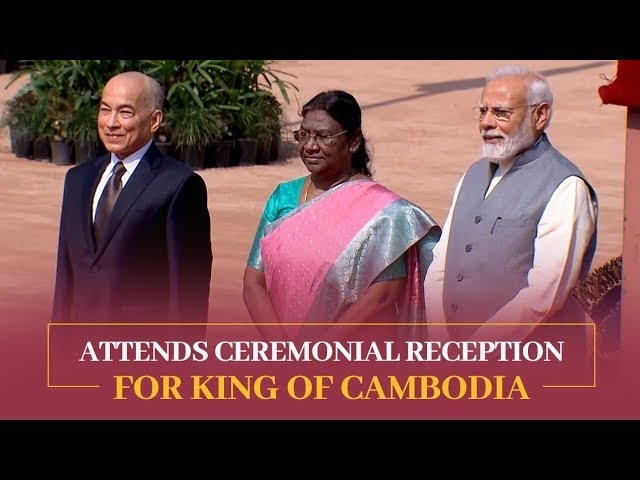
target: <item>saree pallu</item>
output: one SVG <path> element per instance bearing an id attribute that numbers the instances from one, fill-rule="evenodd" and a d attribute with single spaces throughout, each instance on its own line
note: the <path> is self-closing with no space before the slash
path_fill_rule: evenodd
<path id="1" fill-rule="evenodd" d="M 333 323 L 362 295 L 383 270 L 405 253 L 407 274 L 401 298 L 397 303 L 397 321 L 412 324 L 403 328 L 405 337 L 422 337 L 420 323 L 425 322 L 424 311 L 423 282 L 426 270 L 432 259 L 432 250 L 441 232 L 435 221 L 422 209 L 375 182 L 367 179 L 344 183 L 326 192 L 266 226 L 261 243 L 261 252 L 267 288 L 280 323 Z M 296 336 L 300 326 L 288 326 L 284 329 L 292 336 Z"/>

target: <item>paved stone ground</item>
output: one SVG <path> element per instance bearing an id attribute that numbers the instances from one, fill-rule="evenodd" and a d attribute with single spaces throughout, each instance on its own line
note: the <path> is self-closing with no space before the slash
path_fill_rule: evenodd
<path id="1" fill-rule="evenodd" d="M 374 172 L 376 179 L 428 210 L 440 223 L 444 222 L 455 184 L 466 167 L 479 156 L 479 137 L 471 107 L 478 101 L 484 75 L 502 63 L 519 63 L 533 67 L 547 75 L 555 94 L 555 113 L 548 133 L 552 142 L 581 168 L 597 190 L 600 199 L 599 240 L 594 267 L 622 252 L 623 205 L 626 111 L 623 107 L 602 105 L 596 89 L 605 82 L 600 76 L 614 77 L 616 70 L 615 60 L 455 61 L 300 61 L 278 61 L 277 68 L 296 76 L 290 79 L 301 89 L 286 110 L 289 128 L 285 138 L 282 162 L 273 165 L 206 170 L 201 172 L 208 186 L 214 256 L 211 302 L 211 321 L 225 320 L 232 314 L 234 321 L 248 320 L 241 299 L 242 273 L 253 236 L 264 202 L 277 183 L 307 173 L 295 153 L 290 133 L 299 123 L 297 112 L 301 105 L 322 89 L 342 88 L 354 94 L 363 108 L 364 132 L 374 149 Z M 57 235 L 63 179 L 68 167 L 15 158 L 10 152 L 6 132 L 0 132 L 0 287 L 0 312 L 24 308 L 49 311 L 53 290 Z M 4 89 L 11 75 L 0 75 L 0 104 L 16 92 L 17 84 Z M 0 315 L 4 331 L 21 329 L 26 326 L 12 323 L 12 316 Z"/>

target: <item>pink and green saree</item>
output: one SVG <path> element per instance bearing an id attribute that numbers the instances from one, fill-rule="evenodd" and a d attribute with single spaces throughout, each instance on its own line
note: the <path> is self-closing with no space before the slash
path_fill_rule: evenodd
<path id="1" fill-rule="evenodd" d="M 407 335 L 418 336 L 418 324 L 424 322 L 423 280 L 441 231 L 434 220 L 418 206 L 400 197 L 385 187 L 369 179 L 350 181 L 337 186 L 301 206 L 297 206 L 298 197 L 304 178 L 280 185 L 268 202 L 256 236 L 248 264 L 254 268 L 264 271 L 267 288 L 279 320 L 284 323 L 335 322 L 345 310 L 361 296 L 373 282 L 400 276 L 406 279 L 401 300 L 397 306 L 398 322 L 410 323 L 415 331 Z"/>

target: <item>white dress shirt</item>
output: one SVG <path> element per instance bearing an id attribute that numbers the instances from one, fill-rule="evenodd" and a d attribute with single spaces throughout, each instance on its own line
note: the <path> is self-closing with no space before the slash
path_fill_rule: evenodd
<path id="1" fill-rule="evenodd" d="M 484 323 L 468 341 L 489 340 L 522 340 L 534 329 L 536 325 L 517 325 L 492 329 L 490 323 L 539 323 L 559 310 L 564 304 L 572 288 L 578 280 L 583 258 L 596 224 L 597 208 L 591 197 L 586 183 L 580 177 L 570 176 L 559 185 L 551 197 L 539 221 L 534 246 L 533 266 L 528 273 L 528 285 Z M 465 175 L 456 186 L 450 211 L 444 224 L 441 237 L 433 251 L 433 260 L 427 272 L 424 287 L 430 339 L 445 341 L 449 339 L 446 325 L 431 325 L 432 322 L 445 323 L 443 300 L 443 286 L 445 265 L 452 213 Z M 487 197 L 511 167 L 513 161 L 498 167 L 485 196 Z"/>
<path id="2" fill-rule="evenodd" d="M 92 206 L 92 217 L 95 222 L 95 220 L 98 202 L 107 183 L 112 174 L 114 166 L 117 162 L 122 161 L 126 171 L 121 178 L 122 187 L 124 188 L 127 182 L 133 173 L 152 142 L 150 140 L 146 145 L 121 161 L 114 153 L 111 153 L 111 160 L 104 172 L 94 194 Z"/>

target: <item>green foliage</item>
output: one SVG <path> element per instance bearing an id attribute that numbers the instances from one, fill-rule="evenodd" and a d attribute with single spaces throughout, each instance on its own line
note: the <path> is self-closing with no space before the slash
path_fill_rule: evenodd
<path id="1" fill-rule="evenodd" d="M 273 85 L 277 87 L 285 101 L 289 102 L 288 89 L 298 89 L 295 85 L 282 77 L 290 74 L 272 68 L 272 62 L 263 60 L 141 60 L 140 68 L 161 83 L 166 91 L 165 119 L 160 134 L 173 140 L 177 137 L 183 139 L 193 135 L 196 129 L 178 120 L 184 117 L 180 110 L 185 109 L 202 109 L 210 112 L 212 118 L 217 118 L 216 122 L 203 120 L 207 115 L 200 111 L 196 113 L 200 118 L 198 132 L 204 136 L 205 124 L 213 128 L 209 135 L 210 141 L 222 138 L 265 138 L 266 136 L 279 134 L 281 126 L 282 108 L 272 90 Z M 179 130 L 184 128 L 192 130 L 186 136 Z"/>
<path id="2" fill-rule="evenodd" d="M 100 95 L 103 87 L 111 76 L 137 67 L 137 62 L 118 60 L 22 60 L 18 71 L 14 73 L 9 85 L 24 75 L 29 75 L 29 89 L 34 93 L 40 110 L 44 112 L 46 120 L 39 128 L 40 136 L 45 136 L 59 140 L 97 140 L 96 123 Z"/>
<path id="3" fill-rule="evenodd" d="M 36 106 L 36 97 L 32 90 L 27 87 L 23 88 L 12 98 L 7 101 L 0 121 L 0 128 L 9 127 L 14 135 L 29 135 L 33 133 L 32 123 Z"/>
<path id="4" fill-rule="evenodd" d="M 76 108 L 68 123 L 69 137 L 74 140 L 90 144 L 97 144 L 98 140 L 98 134 L 97 119 L 99 107 L 93 100 L 88 100 L 79 104 L 78 108 Z"/>
<path id="5" fill-rule="evenodd" d="M 172 143 L 177 147 L 189 146 L 190 145 L 203 148 L 208 144 L 221 137 L 224 130 L 224 124 L 221 118 L 216 115 L 215 111 L 194 106 L 189 108 L 181 107 L 179 108 L 175 107 L 167 111 L 165 118 L 167 128 L 170 133 Z"/>
<path id="6" fill-rule="evenodd" d="M 140 70 L 158 80 L 165 92 L 164 121 L 159 133 L 178 146 L 193 145 L 204 146 L 212 141 L 225 137 L 238 138 L 262 138 L 280 133 L 282 108 L 272 90 L 276 87 L 284 100 L 289 103 L 288 90 L 298 88 L 284 77 L 294 77 L 273 67 L 273 61 L 257 60 L 24 60 L 9 84 L 28 73 L 30 79 L 27 90 L 30 96 L 7 103 L 6 124 L 50 138 L 97 142 L 97 114 L 102 90 L 106 82 L 115 74 L 130 70 Z"/>

